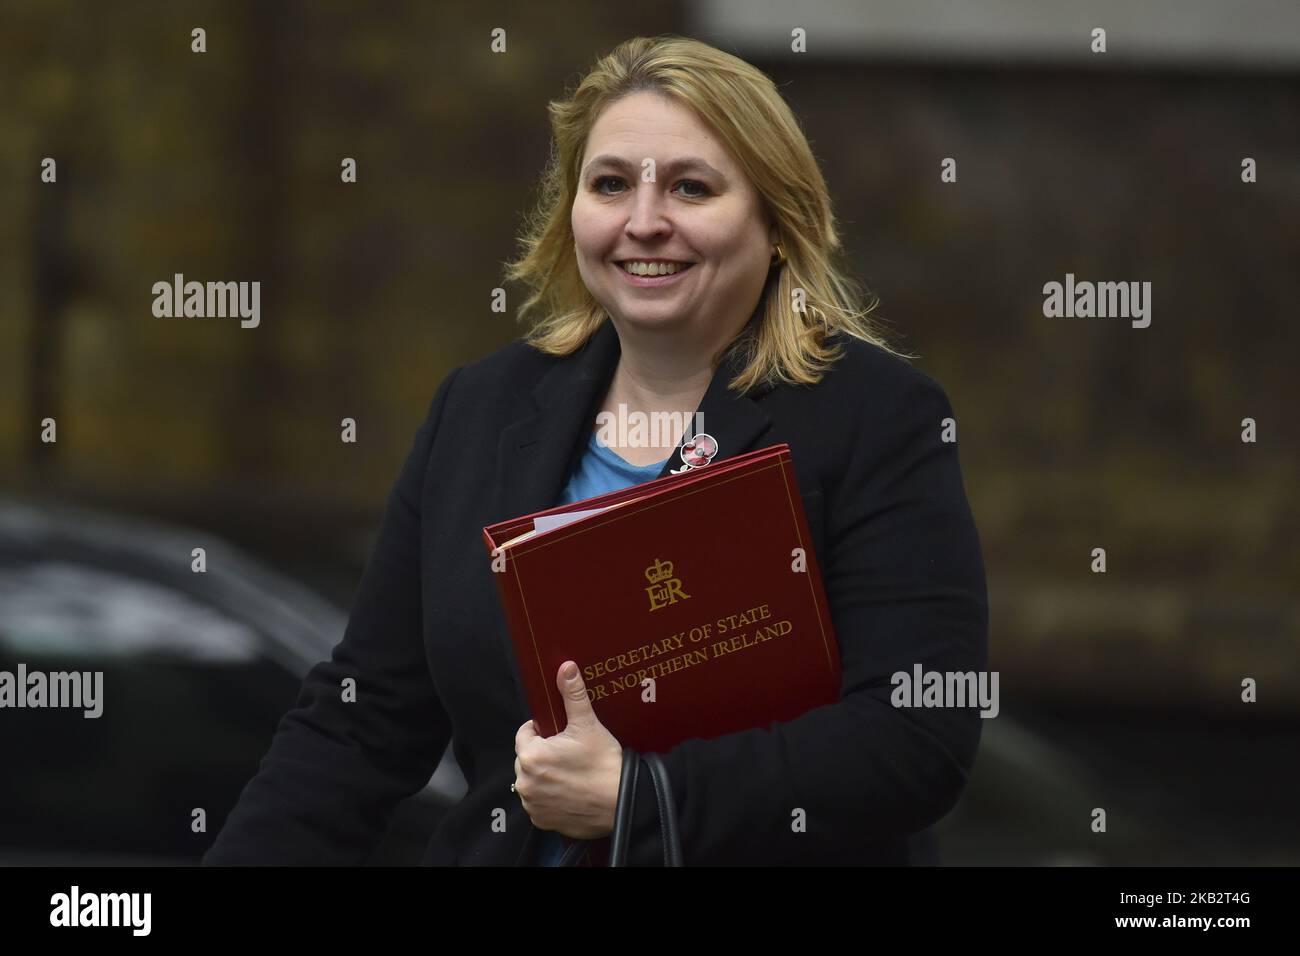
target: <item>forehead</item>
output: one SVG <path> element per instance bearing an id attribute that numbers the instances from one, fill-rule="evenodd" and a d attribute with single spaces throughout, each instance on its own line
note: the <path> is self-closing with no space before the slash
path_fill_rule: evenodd
<path id="1" fill-rule="evenodd" d="M 582 161 L 584 166 L 598 155 L 612 154 L 637 165 L 646 157 L 667 163 L 680 154 L 698 156 L 725 173 L 734 173 L 738 168 L 713 130 L 692 109 L 667 95 L 649 91 L 640 91 L 625 96 L 606 107 L 600 114 L 589 133 Z"/>

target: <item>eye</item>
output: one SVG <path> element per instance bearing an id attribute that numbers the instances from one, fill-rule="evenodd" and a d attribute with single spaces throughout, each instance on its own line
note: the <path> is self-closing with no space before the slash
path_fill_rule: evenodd
<path id="1" fill-rule="evenodd" d="M 596 179 L 592 184 L 593 188 L 599 193 L 603 195 L 612 195 L 606 192 L 601 188 L 603 183 L 610 182 L 622 182 L 621 178 L 610 176 L 604 176 Z"/>
<path id="2" fill-rule="evenodd" d="M 677 185 L 689 185 L 697 187 L 701 191 L 697 193 L 684 194 L 684 198 L 702 198 L 712 192 L 708 187 L 699 181 L 687 180 L 683 180 Z"/>

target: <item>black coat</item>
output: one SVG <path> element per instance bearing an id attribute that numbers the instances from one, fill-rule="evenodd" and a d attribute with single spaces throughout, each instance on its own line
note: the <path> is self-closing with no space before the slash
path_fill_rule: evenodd
<path id="1" fill-rule="evenodd" d="M 931 378 L 879 348 L 837 333 L 847 354 L 815 387 L 774 387 L 741 399 L 725 387 L 738 365 L 732 352 L 717 371 L 700 405 L 705 430 L 717 439 L 721 458 L 780 442 L 789 443 L 840 646 L 843 666 L 843 699 L 781 724 L 677 745 L 666 754 L 687 865 L 915 863 L 927 827 L 949 812 L 964 788 L 979 740 L 981 719 L 974 708 L 894 708 L 890 676 L 919 662 L 926 671 L 980 671 L 986 667 L 987 603 L 978 537 L 965 496 L 955 443 L 941 441 L 942 420 L 953 414 L 945 393 Z M 621 351 L 616 330 L 607 320 L 581 351 L 559 359 L 518 342 L 449 374 L 438 388 L 392 493 L 341 644 L 307 675 L 295 707 L 282 721 L 268 752 L 203 862 L 210 864 L 272 863 L 355 864 L 363 862 L 381 838 L 396 803 L 425 785 L 449 740 L 470 787 L 427 845 L 425 864 L 513 864 L 527 859 L 538 833 L 512 792 L 515 731 L 529 717 L 481 531 L 489 523 L 554 506 L 589 436 Z M 654 793 L 643 771 L 630 856 L 632 863 L 661 864 Z M 341 683 L 356 678 L 357 701 L 342 702 Z M 494 807 L 506 812 L 505 833 L 492 829 Z M 791 827 L 796 809 L 804 810 L 806 832 Z"/>

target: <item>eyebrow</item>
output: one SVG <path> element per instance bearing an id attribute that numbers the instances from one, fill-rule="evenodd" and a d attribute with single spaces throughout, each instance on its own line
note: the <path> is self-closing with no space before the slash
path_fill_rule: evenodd
<path id="1" fill-rule="evenodd" d="M 699 157 L 682 157 L 656 166 L 657 170 L 662 170 L 670 176 L 676 173 L 694 170 L 701 170 L 712 175 L 724 182 L 728 180 L 723 173 Z M 584 168 L 580 178 L 584 180 L 593 168 L 600 166 L 609 166 L 625 170 L 633 169 L 634 165 L 621 157 L 610 154 L 602 154 L 592 159 Z"/>

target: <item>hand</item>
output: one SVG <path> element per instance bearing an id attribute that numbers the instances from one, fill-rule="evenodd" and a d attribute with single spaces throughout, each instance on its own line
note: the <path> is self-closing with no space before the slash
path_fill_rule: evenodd
<path id="1" fill-rule="evenodd" d="M 557 686 L 564 699 L 568 724 L 563 731 L 547 739 L 538 735 L 532 720 L 527 721 L 517 730 L 515 752 L 516 792 L 535 826 L 578 839 L 595 839 L 611 834 L 622 768 L 622 746 L 598 720 L 588 699 L 580 671 L 574 662 L 566 661 L 557 673 Z M 566 668 L 572 668 L 573 679 L 565 679 Z"/>

